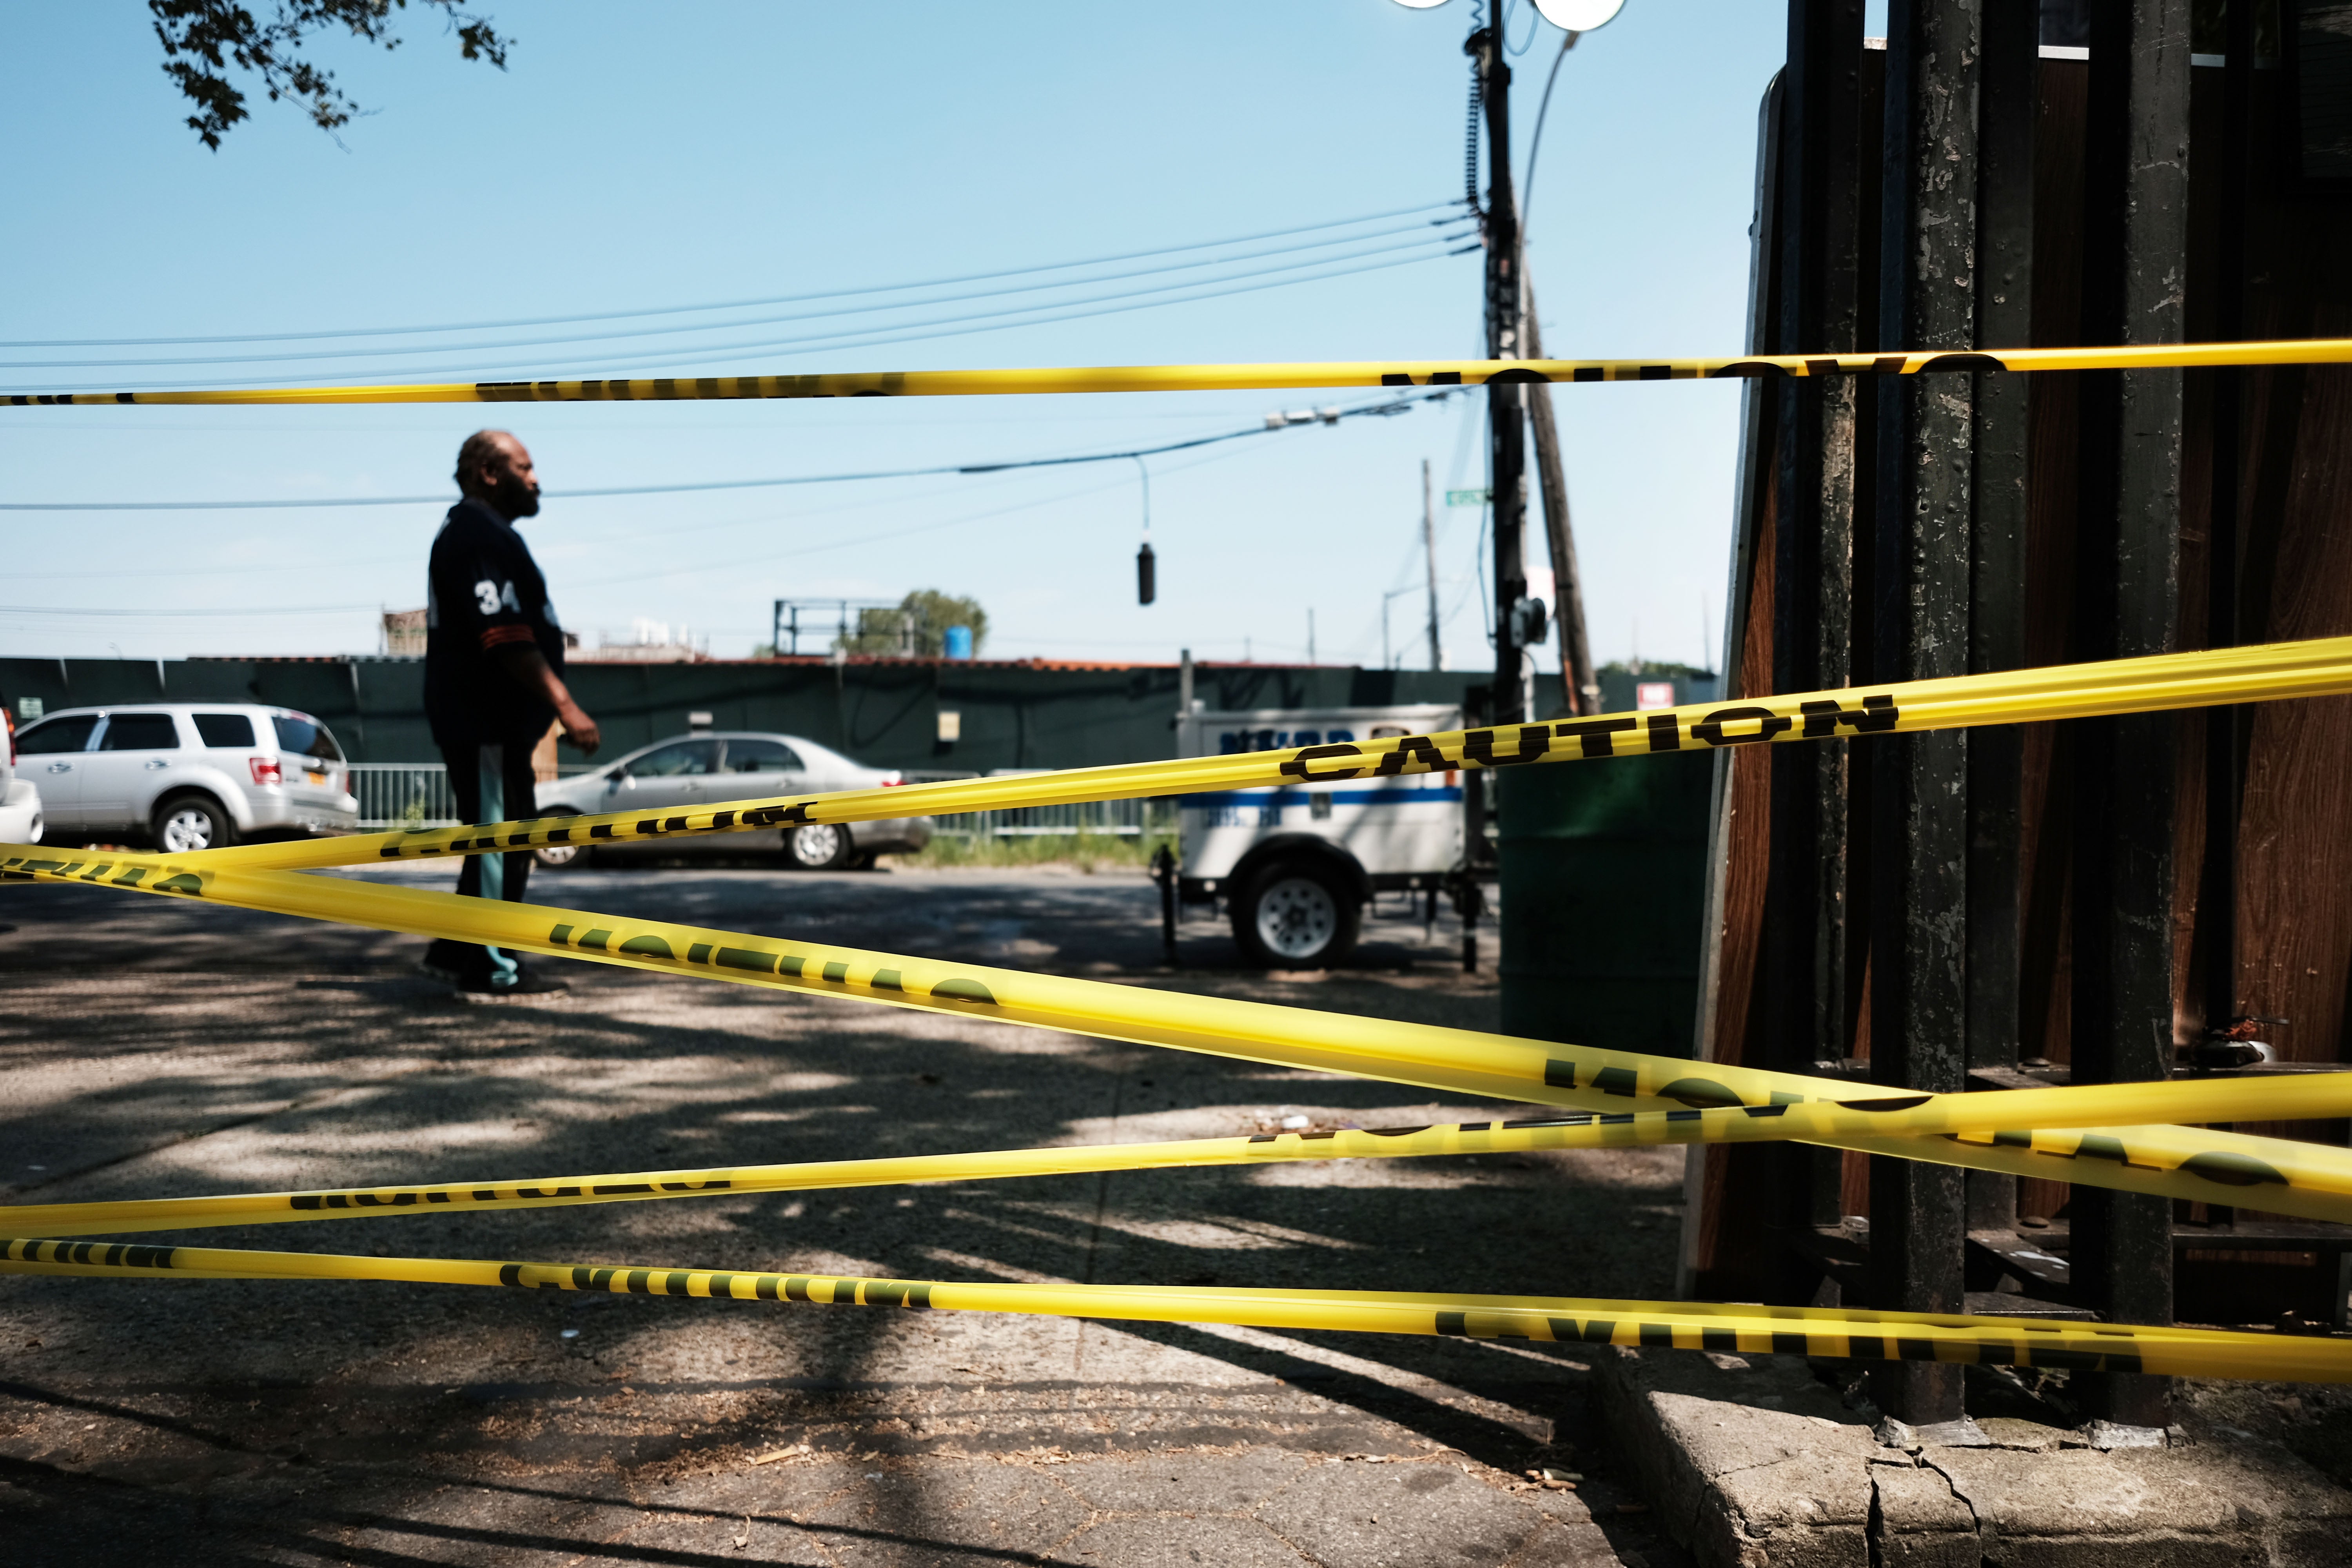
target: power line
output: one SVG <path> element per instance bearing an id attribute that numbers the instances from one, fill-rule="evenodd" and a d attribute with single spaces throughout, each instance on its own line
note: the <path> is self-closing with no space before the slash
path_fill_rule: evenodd
<path id="1" fill-rule="evenodd" d="M 1140 302 L 1110 303 L 1073 310 L 1049 305 L 897 328 L 875 328 L 838 336 L 776 340 L 730 345 L 709 345 L 696 352 L 708 355 L 690 374 L 708 374 L 712 367 L 779 347 L 808 351 L 879 346 L 1039 325 L 1215 299 L 1419 264 L 1463 252 L 1441 251 L 1342 268 L 1307 277 L 1273 279 L 1228 288 L 1208 288 L 1201 284 L 1175 285 L 1173 289 L 1202 288 L 1207 290 L 1176 299 L 1152 300 L 1138 294 L 1125 298 Z M 411 371 L 419 379 L 471 379 L 493 376 L 546 380 L 562 369 L 602 371 L 678 364 L 681 351 L 669 350 L 532 366 L 527 374 L 516 371 L 512 361 L 467 367 Z M 184 389 L 182 381 L 160 381 L 46 389 L 54 392 L 88 393 Z M 212 381 L 216 388 L 279 385 L 279 377 Z M 374 372 L 325 374 L 314 379 L 320 384 L 368 380 Z M 997 316 L 1028 315 L 1028 321 L 997 320 Z M 980 321 L 980 325 L 954 326 L 955 320 Z M 931 331 L 931 325 L 946 326 L 950 330 Z"/>
<path id="2" fill-rule="evenodd" d="M 1432 243 L 1454 243 L 1462 234 L 1432 237 L 1420 232 L 1430 225 L 1418 225 L 1232 256 L 1149 268 L 1085 279 L 1059 280 L 897 303 L 885 303 L 689 325 L 656 327 L 492 342 L 441 343 L 253 354 L 131 359 L 0 362 L 0 370 L 58 369 L 108 369 L 116 367 L 241 363 L 285 363 L 304 361 L 379 358 L 394 355 L 484 352 L 657 337 L 910 310 L 1025 293 L 1087 287 L 1129 279 L 1218 267 L 1412 234 L 1412 239 L 1344 255 L 1163 286 L 1159 289 L 1124 290 L 1087 300 L 1067 300 L 1025 309 L 1050 309 L 1243 279 L 1402 251 Z M 968 316 L 946 319 L 950 321 L 979 319 Z"/>
<path id="3" fill-rule="evenodd" d="M 744 479 L 545 490 L 542 497 L 551 500 L 701 492 L 956 475 L 985 475 L 1020 469 L 1118 461 L 1180 451 L 1269 433 L 1288 426 L 1261 425 L 1139 448 L 1003 461 Z M 397 505 L 454 505 L 455 498 L 442 494 L 425 496 L 153 501 L 24 502 L 0 503 L 0 511 L 82 511 L 269 510 Z M 1454 394 L 1448 389 L 1331 411 L 1326 423 L 1365 415 L 1388 416 L 1423 403 L 1443 402 Z"/>
<path id="4" fill-rule="evenodd" d="M 1078 260 L 909 282 L 804 294 L 603 312 L 412 326 L 336 329 L 293 332 L 184 337 L 0 341 L 0 348 L 135 347 L 272 342 L 493 330 L 755 308 L 919 289 L 1088 267 L 1241 244 L 1424 214 L 1461 205 L 1457 200 L 1220 239 L 1116 254 Z"/>

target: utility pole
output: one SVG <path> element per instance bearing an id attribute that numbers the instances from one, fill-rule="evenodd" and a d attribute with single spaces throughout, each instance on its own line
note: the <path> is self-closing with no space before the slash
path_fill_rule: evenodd
<path id="1" fill-rule="evenodd" d="M 1575 715 L 1598 712 L 1599 688 L 1591 661 L 1560 448 L 1549 383 L 1538 383 L 1530 386 L 1533 431 L 1555 586 L 1552 614 L 1559 630 L 1569 712 Z M 1542 359 L 1540 328 L 1532 284 L 1526 288 L 1527 312 L 1524 323 L 1528 358 Z"/>
<path id="2" fill-rule="evenodd" d="M 1524 383 L 1497 377 L 1487 383 L 1493 504 L 1496 668 L 1488 722 L 1497 724 L 1519 723 L 1528 717 L 1531 705 L 1524 644 L 1535 640 L 1530 615 L 1521 607 L 1527 595 L 1524 539 L 1527 506 Z M 1491 26 L 1472 32 L 1464 47 L 1475 63 L 1486 122 L 1489 160 L 1489 190 L 1486 220 L 1487 353 L 1494 359 L 1521 359 L 1517 218 L 1511 175 L 1508 96 L 1510 76 L 1498 27 Z"/>
<path id="3" fill-rule="evenodd" d="M 1436 563 L 1434 544 L 1432 481 L 1430 461 L 1424 458 L 1422 466 L 1423 501 L 1423 529 L 1425 560 L 1427 599 L 1427 635 L 1430 669 L 1433 672 L 1443 668 Z"/>

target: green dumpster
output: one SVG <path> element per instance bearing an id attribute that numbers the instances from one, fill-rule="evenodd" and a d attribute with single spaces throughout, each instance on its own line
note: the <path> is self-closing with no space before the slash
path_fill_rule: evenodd
<path id="1" fill-rule="evenodd" d="M 1502 1030 L 1510 1035 L 1682 1058 L 1692 1052 L 1697 1005 L 1713 755 L 1704 751 L 1513 768 L 1495 774 L 1500 888 L 1500 1011 Z"/>

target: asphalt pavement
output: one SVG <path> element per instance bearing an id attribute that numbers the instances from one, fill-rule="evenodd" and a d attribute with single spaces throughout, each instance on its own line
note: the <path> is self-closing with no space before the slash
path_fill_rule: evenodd
<path id="1" fill-rule="evenodd" d="M 1684 1563 L 1651 1526 L 1589 1406 L 1587 1359 L 1573 1347 L 425 1286 L 0 1278 L 0 1563 Z M 89 889 L 9 885 L 0 905 L 0 1199 L 20 1203 L 484 1178 L 1237 1134 L 1305 1117 L 1317 1128 L 1489 1118 L 1507 1107 L 1418 1101 L 1411 1089 L 898 1009 L 572 963 L 568 994 L 538 1001 L 461 999 L 414 974 L 417 939 Z M 1390 1288 L 1630 1297 L 1670 1295 L 1680 1152 L 1626 1151 L 1176 1171 L 246 1228 L 153 1238 L 201 1245 L 972 1279 Z M 541 874 L 541 901 L 1387 1017 L 1493 1027 L 1494 977 L 1460 973 L 1458 926 L 1390 900 L 1347 971 L 1281 978 L 1241 971 L 1223 926 L 1195 912 L 1175 972 L 1161 968 L 1156 889 L 1138 873 L 1037 870 L 801 875 L 760 868 L 629 869 Z M 440 887 L 447 866 L 363 873 Z"/>

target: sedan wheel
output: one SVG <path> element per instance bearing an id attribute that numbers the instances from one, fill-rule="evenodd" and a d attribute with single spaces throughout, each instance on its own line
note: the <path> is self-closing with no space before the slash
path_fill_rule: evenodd
<path id="1" fill-rule="evenodd" d="M 811 870 L 837 869 L 848 867 L 856 851 L 848 828 L 834 824 L 805 824 L 793 830 L 786 839 L 787 855 L 797 868 Z"/>
<path id="2" fill-rule="evenodd" d="M 570 843 L 540 845 L 532 849 L 532 856 L 537 865 L 551 869 L 576 868 L 586 864 L 592 854 L 590 846 Z M 566 812 L 558 815 L 573 815 Z"/>

